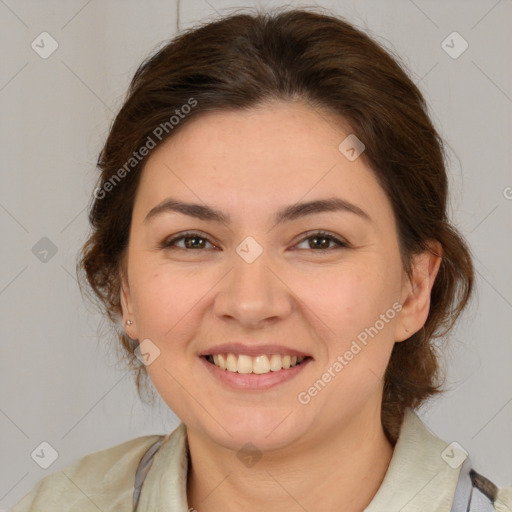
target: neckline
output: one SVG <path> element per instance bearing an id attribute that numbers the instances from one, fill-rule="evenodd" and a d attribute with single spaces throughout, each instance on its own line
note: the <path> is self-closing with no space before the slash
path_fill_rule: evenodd
<path id="1" fill-rule="evenodd" d="M 378 490 L 364 512 L 379 512 L 383 510 L 399 509 L 403 512 L 417 512 L 419 504 L 428 504 L 430 510 L 438 512 L 450 512 L 454 492 L 460 472 L 460 466 L 453 468 L 442 458 L 442 453 L 449 445 L 429 430 L 414 410 L 407 408 L 386 474 Z M 190 461 L 186 426 L 182 421 L 176 429 L 166 436 L 155 456 L 140 495 L 138 512 L 148 512 L 158 509 L 188 510 L 187 485 Z"/>

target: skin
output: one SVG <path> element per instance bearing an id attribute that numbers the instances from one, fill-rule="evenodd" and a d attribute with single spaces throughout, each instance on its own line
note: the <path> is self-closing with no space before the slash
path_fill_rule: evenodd
<path id="1" fill-rule="evenodd" d="M 414 256 L 412 279 L 407 278 L 401 263 L 396 226 L 390 202 L 362 157 L 350 162 L 337 148 L 350 132 L 343 121 L 299 103 L 273 103 L 249 111 L 217 112 L 199 115 L 149 155 L 135 199 L 129 243 L 123 262 L 121 299 L 124 319 L 134 321 L 125 331 L 132 339 L 151 339 L 161 354 L 146 368 L 157 390 L 171 409 L 187 425 L 191 464 L 187 487 L 189 505 L 201 512 L 243 510 L 328 510 L 361 511 L 369 504 L 382 482 L 393 452 L 380 420 L 384 374 L 394 343 L 404 341 L 425 324 L 430 304 L 430 293 L 441 259 L 429 252 Z M 267 391 L 230 390 L 209 374 L 197 354 L 217 344 L 240 340 L 250 344 L 275 343 L 307 352 L 314 358 L 296 377 Z M 300 404 L 296 396 L 310 387 L 362 331 L 398 302 L 403 309 L 306 405 Z M 350 212 L 322 212 L 275 226 L 271 216 L 284 205 L 336 196 L 357 205 L 371 217 L 371 223 Z M 144 217 L 155 206 L 170 196 L 185 201 L 209 205 L 231 215 L 232 224 L 204 221 L 169 211 L 144 223 Z M 251 235 L 265 251 L 251 264 L 240 257 L 235 248 Z M 332 241 L 322 253 L 308 237 L 322 229 L 349 244 L 340 248 Z M 178 241 L 176 247 L 161 248 L 158 243 L 189 230 L 199 232 L 199 239 L 188 240 L 202 248 L 186 248 L 186 240 Z M 236 453 L 250 441 L 263 457 L 251 467 L 242 463 Z M 440 245 L 433 241 L 433 248 L 440 254 Z"/>

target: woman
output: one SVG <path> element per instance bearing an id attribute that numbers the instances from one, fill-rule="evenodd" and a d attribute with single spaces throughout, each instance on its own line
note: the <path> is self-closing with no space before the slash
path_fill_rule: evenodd
<path id="1" fill-rule="evenodd" d="M 429 398 L 441 392 L 441 375 L 435 340 L 449 331 L 472 295 L 473 266 L 467 245 L 446 216 L 448 194 L 442 142 L 431 122 L 422 95 L 395 60 L 373 40 L 340 18 L 303 10 L 290 10 L 271 14 L 231 16 L 180 35 L 138 68 L 126 100 L 115 120 L 99 160 L 101 175 L 90 212 L 91 234 L 83 249 L 80 267 L 111 321 L 123 325 L 120 341 L 134 369 L 139 390 L 146 374 L 182 424 L 167 436 L 144 436 L 86 457 L 44 479 L 12 510 L 221 511 L 299 510 L 388 511 L 512 510 L 512 487 L 500 488 L 475 471 L 461 446 L 444 442 L 427 429 L 414 411 Z"/>

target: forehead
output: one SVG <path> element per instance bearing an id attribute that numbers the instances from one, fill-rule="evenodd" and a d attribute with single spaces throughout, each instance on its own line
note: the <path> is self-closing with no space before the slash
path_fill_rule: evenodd
<path id="1" fill-rule="evenodd" d="M 303 200 L 311 200 L 334 195 L 366 207 L 366 211 L 374 210 L 374 216 L 382 216 L 384 210 L 391 210 L 388 200 L 371 170 L 360 157 L 351 162 L 337 147 L 350 133 L 350 129 L 342 119 L 302 104 L 276 103 L 249 110 L 223 111 L 200 114 L 152 152 L 145 165 L 138 192 L 138 203 L 143 205 L 146 212 L 169 195 L 218 206 L 228 205 L 233 208 L 262 213 L 272 205 L 287 205 Z"/>

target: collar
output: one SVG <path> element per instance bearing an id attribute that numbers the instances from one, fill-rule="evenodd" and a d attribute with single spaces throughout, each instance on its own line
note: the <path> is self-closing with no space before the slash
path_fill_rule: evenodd
<path id="1" fill-rule="evenodd" d="M 433 512 L 450 512 L 460 470 L 460 466 L 452 467 L 442 458 L 442 453 L 449 445 L 430 431 L 412 409 L 407 408 L 391 460 L 381 486 L 364 512 L 380 512 L 384 510 L 399 510 L 403 512 L 422 512 L 426 510 Z M 151 512 L 155 510 L 188 510 L 187 497 L 187 480 L 189 456 L 185 424 L 180 423 L 178 427 L 167 436 L 156 454 L 141 491 L 138 512 Z"/>
<path id="2" fill-rule="evenodd" d="M 460 465 L 446 463 L 449 456 L 454 454 L 455 448 L 446 450 L 449 445 L 429 430 L 416 413 L 410 408 L 406 408 L 404 418 L 388 469 L 378 491 L 364 512 L 380 512 L 384 510 L 399 510 L 403 512 L 423 512 L 427 510 L 434 512 L 451 512 L 454 494 L 464 456 L 459 452 L 457 456 L 461 461 Z"/>

